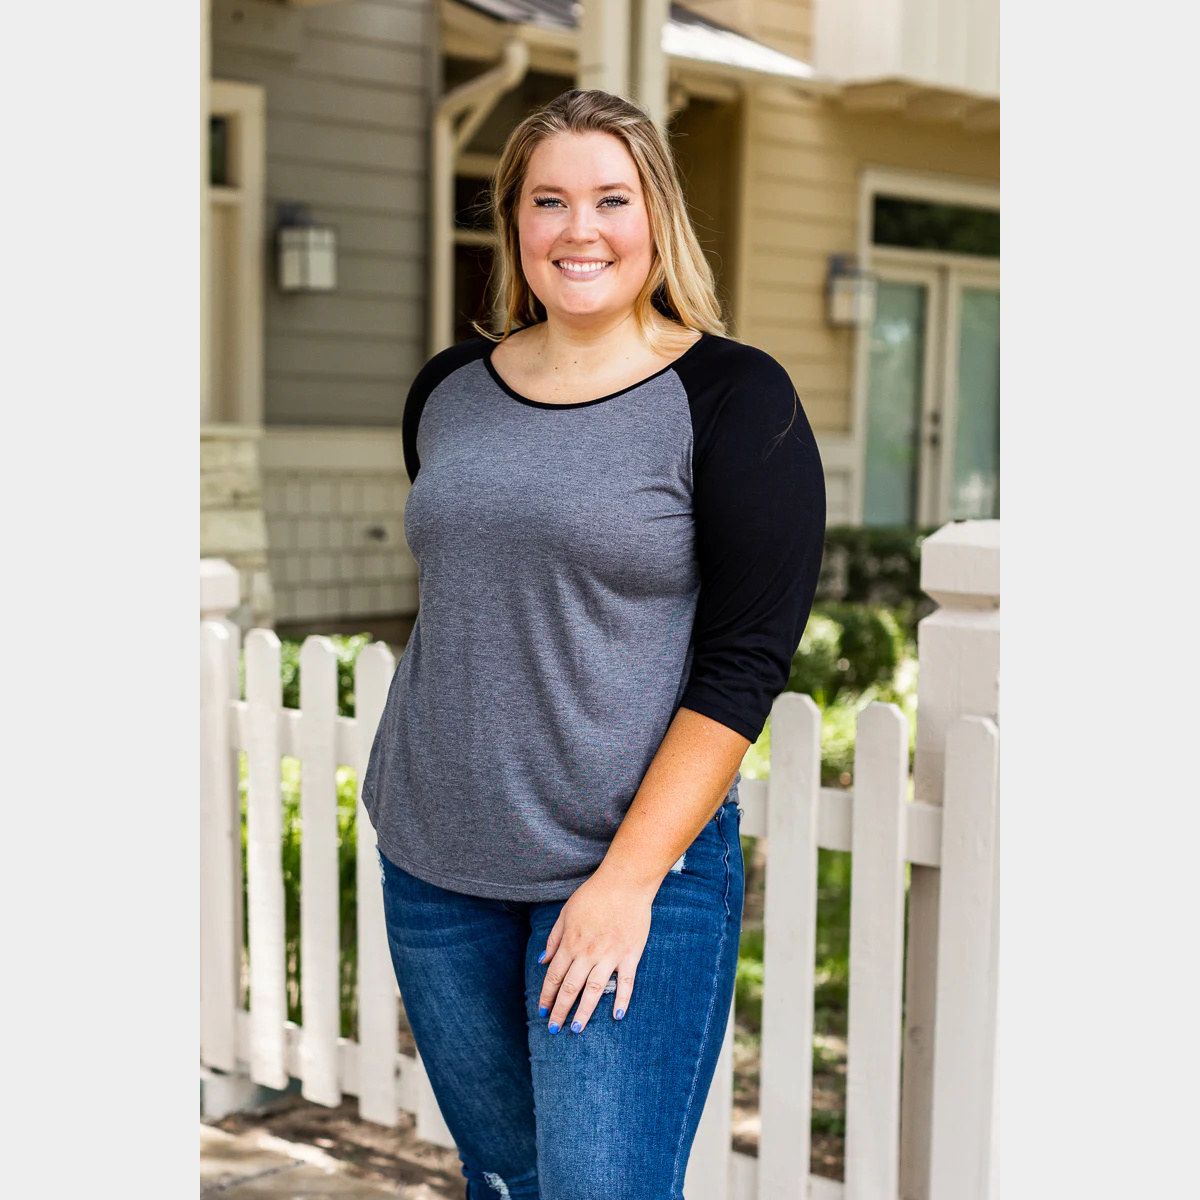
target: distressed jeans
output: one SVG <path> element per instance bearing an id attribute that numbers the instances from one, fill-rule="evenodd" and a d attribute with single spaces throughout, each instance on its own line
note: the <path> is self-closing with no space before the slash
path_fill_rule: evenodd
<path id="1" fill-rule="evenodd" d="M 613 1018 L 615 974 L 581 1033 L 571 1032 L 574 1005 L 561 1032 L 552 1035 L 537 1009 L 546 967 L 537 961 L 565 900 L 528 902 L 483 898 L 453 892 L 420 880 L 381 855 L 385 915 L 391 955 L 406 1014 L 443 1117 L 457 1145 L 469 1200 L 682 1200 L 686 1165 L 728 1023 L 736 970 L 744 891 L 739 806 L 729 798 L 668 873 L 653 900 L 650 927 L 625 1017 Z"/>

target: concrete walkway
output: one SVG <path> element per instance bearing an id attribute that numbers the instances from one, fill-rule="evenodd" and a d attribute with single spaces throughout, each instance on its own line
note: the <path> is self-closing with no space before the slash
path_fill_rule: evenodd
<path id="1" fill-rule="evenodd" d="M 368 1183 L 351 1175 L 344 1165 L 315 1147 L 285 1141 L 260 1130 L 248 1131 L 237 1135 L 200 1123 L 200 1195 L 205 1200 L 305 1200 L 334 1200 L 436 1200 L 436 1194 L 424 1184 L 401 1189 Z"/>

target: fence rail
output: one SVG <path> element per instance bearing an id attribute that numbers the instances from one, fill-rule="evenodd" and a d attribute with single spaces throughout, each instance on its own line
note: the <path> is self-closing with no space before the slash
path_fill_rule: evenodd
<path id="1" fill-rule="evenodd" d="M 770 780 L 741 782 L 742 833 L 767 839 L 760 1097 L 761 1132 L 757 1158 L 731 1149 L 733 1011 L 686 1175 L 688 1200 L 888 1200 L 899 1196 L 906 1154 L 923 1165 L 916 1194 L 939 1200 L 982 1200 L 987 1196 L 995 1001 L 998 727 L 990 715 L 944 713 L 940 797 L 908 800 L 908 722 L 895 704 L 872 703 L 858 715 L 853 790 L 820 786 L 820 709 L 808 696 L 785 692 L 773 705 Z M 392 1126 L 402 1111 L 416 1114 L 418 1137 L 452 1146 L 420 1059 L 398 1050 L 398 996 L 387 947 L 374 830 L 357 800 L 357 1040 L 339 1037 L 340 996 L 336 770 L 352 766 L 360 783 L 394 668 L 393 655 L 379 642 L 362 650 L 356 665 L 354 719 L 338 715 L 336 654 L 327 638 L 309 637 L 301 649 L 299 711 L 282 707 L 279 640 L 269 630 L 252 631 L 245 640 L 246 699 L 238 696 L 238 631 L 217 615 L 201 625 L 202 1064 L 277 1088 L 298 1077 L 304 1097 L 327 1106 L 356 1095 L 362 1118 Z M 818 849 L 849 851 L 852 856 L 845 1183 L 809 1175 Z M 941 886 L 932 969 L 920 983 L 934 995 L 935 1020 L 920 1039 L 936 1049 L 928 1088 L 927 1143 L 914 1149 L 902 1118 L 907 865 L 934 871 Z M 280 763 L 288 754 L 301 760 L 301 986 L 304 1028 L 288 1021 Z M 241 836 L 236 754 L 247 755 L 246 841 L 250 1009 L 241 1010 Z"/>

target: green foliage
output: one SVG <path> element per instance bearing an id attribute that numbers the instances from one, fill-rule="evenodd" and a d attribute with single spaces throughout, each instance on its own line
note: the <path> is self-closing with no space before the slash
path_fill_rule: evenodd
<path id="1" fill-rule="evenodd" d="M 911 636 L 918 621 L 935 607 L 934 602 L 920 590 L 920 564 L 922 543 L 935 528 L 831 526 L 826 528 L 824 552 L 817 596 L 819 601 L 838 601 L 856 604 L 881 605 L 890 608 Z"/>
<path id="2" fill-rule="evenodd" d="M 894 613 L 883 606 L 835 602 L 815 605 L 799 647 L 793 657 L 789 679 L 785 690 L 810 694 L 823 709 L 845 692 L 861 693 L 866 688 L 891 683 L 904 657 L 915 657 L 915 643 Z"/>
<path id="3" fill-rule="evenodd" d="M 841 1109 L 831 1110 L 823 1110 L 813 1109 L 811 1116 L 810 1127 L 813 1133 L 817 1133 L 844 1138 L 846 1130 L 845 1110 Z"/>

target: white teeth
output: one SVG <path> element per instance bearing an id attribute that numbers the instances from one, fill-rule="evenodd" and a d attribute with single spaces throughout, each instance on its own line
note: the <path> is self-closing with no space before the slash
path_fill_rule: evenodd
<path id="1" fill-rule="evenodd" d="M 592 264 L 573 263 L 560 261 L 556 265 L 566 273 L 582 277 L 588 277 L 597 275 L 609 264 L 605 261 Z"/>

